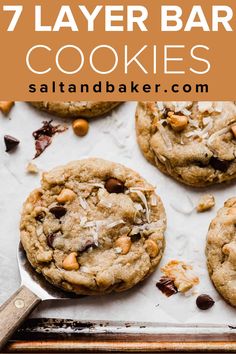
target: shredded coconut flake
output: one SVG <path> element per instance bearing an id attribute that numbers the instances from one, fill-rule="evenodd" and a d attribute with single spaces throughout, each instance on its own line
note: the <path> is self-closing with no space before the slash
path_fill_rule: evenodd
<path id="1" fill-rule="evenodd" d="M 151 202 L 151 206 L 157 206 L 157 199 L 156 195 L 152 195 L 151 197 L 150 204 Z"/>
<path id="2" fill-rule="evenodd" d="M 117 220 L 107 225 L 106 227 L 109 229 L 121 224 L 125 224 L 125 222 L 121 219 L 119 220 Z"/>
<path id="3" fill-rule="evenodd" d="M 130 234 L 130 236 L 138 234 L 140 231 L 140 227 L 138 226 L 134 226 L 131 231 Z"/>
<path id="4" fill-rule="evenodd" d="M 145 197 L 144 193 L 143 193 L 139 190 L 132 188 L 131 187 L 130 192 L 133 192 L 137 194 L 143 203 L 145 207 L 146 211 L 146 217 L 149 224 L 150 222 L 150 213 L 146 197 Z"/>
<path id="5" fill-rule="evenodd" d="M 144 210 L 141 204 L 137 203 L 135 203 L 134 206 L 137 211 L 143 211 Z"/>
<path id="6" fill-rule="evenodd" d="M 138 218 L 135 218 L 135 223 L 138 224 L 142 224 L 142 220 Z"/>
<path id="7" fill-rule="evenodd" d="M 195 129 L 197 130 L 191 131 L 186 133 L 185 136 L 189 138 L 192 137 L 198 137 L 203 139 L 207 139 L 209 135 L 208 136 L 209 131 L 213 128 L 213 122 L 212 118 L 208 117 L 203 119 L 206 119 L 204 120 L 203 120 L 203 124 L 206 125 L 204 129 Z M 198 128 L 198 126 L 196 127 Z"/>
<path id="8" fill-rule="evenodd" d="M 133 190 L 135 191 L 140 190 L 138 191 L 143 191 L 150 192 L 154 191 L 155 188 L 154 187 L 144 188 L 146 187 L 134 186 L 136 187 L 132 187 L 128 190 L 133 191 Z"/>
<path id="9" fill-rule="evenodd" d="M 199 128 L 199 121 L 198 120 L 190 119 L 189 120 L 189 125 L 196 128 Z"/>
<path id="10" fill-rule="evenodd" d="M 93 229 L 91 229 L 92 235 L 94 242 L 94 244 L 98 247 L 99 244 L 98 239 L 98 233 Z"/>
<path id="11" fill-rule="evenodd" d="M 99 188 L 104 188 L 104 185 L 101 183 L 88 183 L 88 185 L 93 186 Z"/>
<path id="12" fill-rule="evenodd" d="M 87 222 L 87 218 L 85 217 L 81 217 L 80 224 L 80 226 L 83 226 L 81 227 L 85 226 L 86 222 Z"/>
<path id="13" fill-rule="evenodd" d="M 211 113 L 213 110 L 213 102 L 211 101 L 200 101 L 202 102 L 198 102 L 198 110 L 202 113 L 207 112 Z"/>
<path id="14" fill-rule="evenodd" d="M 181 113 L 186 116 L 190 116 L 191 115 L 191 111 L 190 111 L 185 108 L 181 110 Z"/>
<path id="15" fill-rule="evenodd" d="M 171 106 L 170 109 L 172 109 L 176 112 L 180 112 L 184 109 L 186 108 L 186 109 L 190 107 L 193 103 L 192 101 L 174 101 Z"/>
<path id="16" fill-rule="evenodd" d="M 210 117 L 204 117 L 202 121 L 203 121 L 203 125 L 205 126 L 213 119 Z"/>
<path id="17" fill-rule="evenodd" d="M 214 140 L 220 136 L 229 132 L 230 131 L 230 127 L 228 127 L 221 129 L 221 130 L 214 133 L 209 137 L 207 144 L 210 145 Z"/>
<path id="18" fill-rule="evenodd" d="M 158 128 L 161 135 L 165 144 L 166 144 L 167 149 L 170 150 L 172 149 L 172 144 L 170 139 L 165 129 L 160 122 L 157 122 L 157 128 Z"/>
<path id="19" fill-rule="evenodd" d="M 160 102 L 156 102 L 156 105 L 159 110 L 162 111 L 164 110 L 164 106 L 162 101 L 158 101 Z"/>
<path id="20" fill-rule="evenodd" d="M 151 232 L 151 233 L 156 231 L 158 229 L 163 226 L 163 222 L 160 220 L 155 222 L 150 223 L 146 223 L 142 225 L 135 225 L 130 233 L 130 235 L 134 235 L 139 233 L 142 232 L 147 231 Z"/>
<path id="21" fill-rule="evenodd" d="M 213 121 L 210 117 L 210 119 L 207 124 L 206 126 L 202 131 L 202 133 L 203 135 L 208 132 L 213 128 Z"/>
<path id="22" fill-rule="evenodd" d="M 92 274 L 91 270 L 89 268 L 85 266 L 81 266 L 80 269 L 81 272 L 87 273 L 91 273 Z"/>
<path id="23" fill-rule="evenodd" d="M 88 222 L 84 225 L 84 227 L 91 228 L 97 225 L 95 223 L 94 221 L 90 221 Z"/>
<path id="24" fill-rule="evenodd" d="M 100 202 L 100 204 L 104 206 L 104 207 L 111 208 L 112 207 L 112 203 L 108 202 L 104 199 L 103 198 Z"/>
<path id="25" fill-rule="evenodd" d="M 88 205 L 85 199 L 80 196 L 79 195 L 79 201 L 81 206 L 85 211 L 88 207 Z"/>
<path id="26" fill-rule="evenodd" d="M 217 112 L 221 113 L 223 110 L 223 102 L 219 101 L 220 102 L 215 102 L 215 108 L 214 106 L 215 112 Z"/>

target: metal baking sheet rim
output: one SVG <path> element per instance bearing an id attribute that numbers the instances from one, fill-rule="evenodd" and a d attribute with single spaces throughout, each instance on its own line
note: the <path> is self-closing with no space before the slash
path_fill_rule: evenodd
<path id="1" fill-rule="evenodd" d="M 91 322 L 81 322 L 72 320 L 56 319 L 30 319 L 16 334 L 12 341 L 9 342 L 6 348 L 6 352 L 76 352 L 155 352 L 228 352 L 236 352 L 236 332 L 233 327 L 229 335 L 229 326 L 193 325 L 179 325 L 171 327 L 167 324 L 144 323 L 104 322 L 95 321 Z M 45 336 L 50 335 L 49 339 Z"/>

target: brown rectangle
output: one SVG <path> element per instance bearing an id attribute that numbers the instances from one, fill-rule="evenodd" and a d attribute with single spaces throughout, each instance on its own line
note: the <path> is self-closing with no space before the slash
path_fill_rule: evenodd
<path id="1" fill-rule="evenodd" d="M 125 9 L 116 14 L 123 16 L 123 21 L 118 21 L 113 24 L 124 25 L 124 32 L 105 32 L 105 12 L 103 7 L 95 22 L 95 32 L 88 32 L 87 23 L 78 7 L 79 3 L 72 0 L 64 1 L 23 0 L 19 2 L 10 0 L 2 2 L 0 10 L 1 57 L 0 75 L 1 79 L 0 90 L 0 100 L 7 100 L 120 100 L 195 100 L 234 100 L 236 96 L 234 85 L 236 75 L 234 52 L 235 35 L 234 30 L 228 33 L 221 24 L 218 32 L 212 32 L 212 6 L 221 4 L 215 0 L 183 1 L 179 0 L 173 1 L 128 0 L 124 2 L 116 0 L 100 1 L 98 5 L 122 5 Z M 185 26 L 193 5 L 201 5 L 207 20 L 210 31 L 206 32 L 199 28 L 194 28 L 189 32 L 161 32 L 161 5 L 172 5 L 181 6 L 183 13 L 182 19 Z M 35 5 L 42 5 L 42 24 L 53 27 L 62 5 L 69 5 L 79 30 L 74 32 L 69 28 L 65 28 L 58 32 L 35 32 L 34 20 Z M 148 31 L 142 32 L 136 25 L 133 32 L 127 31 L 127 5 L 139 5 L 147 8 L 149 16 L 145 23 Z M 3 10 L 3 5 L 19 5 L 23 4 L 23 11 L 14 31 L 6 32 L 13 13 Z M 168 61 L 168 71 L 181 71 L 185 73 L 164 74 L 164 58 L 165 46 L 179 46 L 166 49 L 170 58 L 182 58 L 182 61 Z M 67 74 L 60 71 L 55 63 L 57 52 L 65 46 L 59 57 L 59 63 L 64 71 L 75 71 L 81 63 L 81 57 L 84 57 L 84 63 L 79 73 Z M 33 73 L 26 64 L 27 54 L 31 48 L 38 45 L 43 47 L 34 49 L 29 57 L 30 63 L 34 71 L 45 71 L 50 69 L 49 73 L 41 74 Z M 128 66 L 128 74 L 125 73 L 125 48 L 127 48 L 128 61 L 141 50 L 137 58 L 141 65 L 134 61 Z M 84 0 L 83 4 L 91 11 L 97 6 L 97 0 Z M 222 4 L 235 9 L 235 1 L 227 0 Z M 210 72 L 203 74 L 197 74 L 192 71 L 204 72 L 207 68 L 207 60 L 211 66 Z M 93 59 L 94 69 L 89 61 L 89 57 L 94 50 Z M 95 71 L 112 71 L 105 75 Z M 191 50 L 199 59 L 194 59 Z M 118 59 L 117 68 L 112 69 Z M 232 28 L 235 21 L 230 22 Z"/>

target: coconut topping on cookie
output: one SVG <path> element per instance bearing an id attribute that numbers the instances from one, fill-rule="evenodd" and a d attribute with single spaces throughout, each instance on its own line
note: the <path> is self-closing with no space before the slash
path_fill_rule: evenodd
<path id="1" fill-rule="evenodd" d="M 153 187 L 133 171 L 121 165 L 99 159 L 88 159 L 72 163 L 43 174 L 41 188 L 31 193 L 24 206 L 21 223 L 21 239 L 29 260 L 33 267 L 42 274 L 52 283 L 68 291 L 84 294 L 108 293 L 114 290 L 122 291 L 132 287 L 153 271 L 161 259 L 164 246 L 164 233 L 166 222 L 164 209 L 160 198 L 156 195 Z"/>
<path id="2" fill-rule="evenodd" d="M 139 102 L 136 114 L 136 127 L 137 137 L 140 147 L 147 159 L 159 168 L 163 172 L 186 184 L 199 187 L 230 180 L 236 178 L 236 162 L 235 158 L 236 154 L 236 107 L 233 102 L 215 102 L 207 101 L 203 102 L 193 101 L 188 101 L 184 102 Z"/>

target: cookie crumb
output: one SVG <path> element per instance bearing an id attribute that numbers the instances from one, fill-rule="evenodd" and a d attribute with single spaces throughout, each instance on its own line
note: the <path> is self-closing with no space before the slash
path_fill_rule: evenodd
<path id="1" fill-rule="evenodd" d="M 0 101 L 0 112 L 1 110 L 3 114 L 7 115 L 10 111 L 14 104 L 14 101 Z"/>
<path id="2" fill-rule="evenodd" d="M 208 210 L 209 210 L 215 206 L 215 199 L 213 195 L 209 194 L 205 195 L 203 195 L 200 199 L 198 204 L 196 208 L 198 213 L 204 212 Z"/>
<path id="3" fill-rule="evenodd" d="M 163 267 L 162 266 L 161 270 L 164 274 L 164 277 L 168 278 L 173 280 L 174 284 L 178 291 L 184 293 L 188 291 L 193 288 L 193 287 L 199 283 L 199 278 L 194 274 L 192 270 L 192 266 L 188 265 L 181 261 L 176 260 L 172 260 L 167 264 Z"/>
<path id="4" fill-rule="evenodd" d="M 39 169 L 38 168 L 34 163 L 30 162 L 29 162 L 26 168 L 27 173 L 32 174 L 37 174 L 39 173 Z"/>

